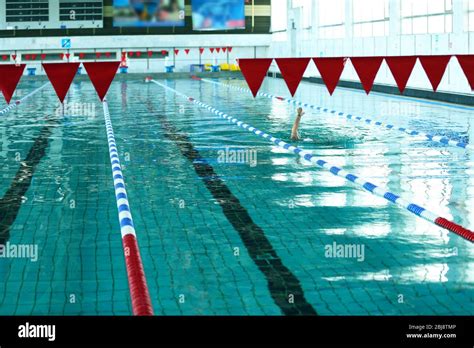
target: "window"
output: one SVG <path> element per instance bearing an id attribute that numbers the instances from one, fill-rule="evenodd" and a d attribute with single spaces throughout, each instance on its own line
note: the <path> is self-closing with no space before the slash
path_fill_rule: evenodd
<path id="1" fill-rule="evenodd" d="M 345 35 L 345 0 L 318 0 L 318 4 L 319 6 L 318 10 L 319 24 L 319 36 L 324 39 L 327 38 L 343 38 Z"/>
<path id="2" fill-rule="evenodd" d="M 385 36 L 389 35 L 389 0 L 353 0 L 353 10 L 354 32 L 354 37 L 362 37 Z"/>
<path id="3" fill-rule="evenodd" d="M 6 22 L 44 22 L 49 20 L 49 15 L 48 0 L 36 0 L 38 1 L 30 0 L 19 1 L 13 0 L 6 0 Z"/>
<path id="4" fill-rule="evenodd" d="M 402 34 L 451 33 L 453 26 L 452 21 L 453 17 L 452 0 L 401 0 L 402 33 Z"/>
<path id="5" fill-rule="evenodd" d="M 286 31 L 287 29 L 287 11 L 286 4 L 285 2 L 285 6 L 280 6 L 282 5 L 281 0 L 272 0 L 271 3 L 271 32 Z"/>
<path id="6" fill-rule="evenodd" d="M 474 31 L 474 0 L 469 0 L 468 9 L 468 22 L 467 20 L 468 26 L 468 31 Z"/>
<path id="7" fill-rule="evenodd" d="M 301 14 L 301 18 L 302 22 L 301 24 L 303 29 L 307 29 L 311 28 L 312 22 L 312 6 L 313 0 L 292 0 L 292 7 L 295 8 L 300 8 Z"/>
<path id="8" fill-rule="evenodd" d="M 97 20 L 102 20 L 102 1 L 68 1 L 62 0 L 60 3 L 60 21 L 75 21 L 88 20 L 92 21 Z"/>

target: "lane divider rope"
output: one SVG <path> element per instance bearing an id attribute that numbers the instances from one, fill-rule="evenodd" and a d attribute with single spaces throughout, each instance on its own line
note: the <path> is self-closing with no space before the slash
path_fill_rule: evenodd
<path id="1" fill-rule="evenodd" d="M 43 85 L 35 90 L 26 95 L 20 99 L 15 101 L 16 102 L 11 103 L 6 107 L 4 109 L 0 110 L 0 115 L 3 115 L 15 108 L 23 102 L 27 100 L 29 98 L 37 93 L 44 88 L 49 85 L 49 82 Z"/>
<path id="2" fill-rule="evenodd" d="M 153 309 L 151 303 L 148 287 L 136 237 L 136 233 L 130 208 L 123 175 L 119 158 L 107 101 L 104 99 L 103 106 L 104 117 L 106 128 L 108 141 L 109 153 L 112 170 L 116 200 L 120 225 L 129 286 L 132 303 L 133 314 L 141 316 L 153 315 Z"/>
<path id="3" fill-rule="evenodd" d="M 314 164 L 330 172 L 334 175 L 345 179 L 369 192 L 401 207 L 418 216 L 460 236 L 470 242 L 474 242 L 474 232 L 465 228 L 434 213 L 416 204 L 410 202 L 404 199 L 399 195 L 392 193 L 381 187 L 353 174 L 347 172 L 341 168 L 334 166 L 323 160 L 316 157 L 310 152 L 297 147 L 276 138 L 270 134 L 266 133 L 227 114 L 211 106 L 184 94 L 153 79 L 148 79 L 145 81 L 150 81 L 178 95 L 199 106 L 208 110 L 218 116 L 244 129 L 270 141 L 281 148 L 293 153 Z"/>
<path id="4" fill-rule="evenodd" d="M 411 136 L 418 136 L 423 137 L 427 140 L 449 146 L 472 150 L 474 146 L 471 144 L 453 139 L 445 136 L 437 136 L 414 130 L 403 127 L 396 126 L 392 124 L 388 124 L 378 121 L 338 111 L 323 107 L 301 102 L 294 99 L 286 98 L 263 92 L 258 92 L 257 95 L 286 102 L 298 106 L 305 107 L 341 117 L 351 121 L 362 122 L 366 124 L 381 127 L 387 130 L 396 130 Z M 193 79 L 199 80 L 205 82 L 223 86 L 235 90 L 251 93 L 250 89 L 229 85 L 224 83 L 211 80 L 204 78 L 198 78 L 194 77 Z"/>

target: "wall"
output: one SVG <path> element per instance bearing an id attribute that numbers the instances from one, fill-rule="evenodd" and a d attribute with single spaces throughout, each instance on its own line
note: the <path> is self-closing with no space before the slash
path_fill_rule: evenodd
<path id="1" fill-rule="evenodd" d="M 346 23 L 346 39 L 318 39 L 318 25 L 317 6 L 313 6 L 313 17 L 312 29 L 303 29 L 299 26 L 300 8 L 290 9 L 290 0 L 287 0 L 288 12 L 288 25 L 290 29 L 293 21 L 296 28 L 287 32 L 288 41 L 272 41 L 268 52 L 270 57 L 283 57 L 296 56 L 319 57 L 345 56 L 428 55 L 455 54 L 474 54 L 474 32 L 464 32 L 466 18 L 462 1 L 455 0 L 453 4 L 453 33 L 434 35 L 400 35 L 400 12 L 398 6 L 392 6 L 396 1 L 391 1 L 390 18 L 390 35 L 385 37 L 377 37 L 363 38 L 351 37 L 352 31 L 350 25 Z M 456 58 L 452 59 L 445 75 L 439 87 L 439 91 L 473 94 Z M 418 61 L 407 87 L 425 89 L 430 89 L 431 85 Z M 375 82 L 380 84 L 395 85 L 392 75 L 384 61 Z M 349 61 L 340 79 L 354 81 L 360 81 Z M 320 76 L 313 63 L 311 63 L 304 76 Z M 279 71 L 274 62 L 270 71 Z M 276 40 L 276 33 L 272 39 Z"/>
<path id="2" fill-rule="evenodd" d="M 215 56 L 218 64 L 226 62 L 235 63 L 235 59 L 240 57 L 244 58 L 261 57 L 266 56 L 271 40 L 271 34 L 253 34 L 250 41 L 248 34 L 217 35 L 210 34 L 205 36 L 184 35 L 174 36 L 169 35 L 123 36 L 71 37 L 71 48 L 70 53 L 89 52 L 94 52 L 98 46 L 102 52 L 108 51 L 117 53 L 119 58 L 122 49 L 128 50 L 169 50 L 170 55 L 169 60 L 171 64 L 174 60 L 176 71 L 189 71 L 189 65 L 199 63 L 200 56 L 198 48 L 203 46 L 205 50 L 201 57 L 201 63 L 212 63 Z M 4 54 L 9 55 L 15 53 L 57 53 L 59 62 L 59 54 L 66 52 L 61 46 L 61 37 L 42 37 L 38 38 L 0 38 L 0 57 Z M 129 72 L 165 72 L 165 59 L 129 59 Z M 211 54 L 208 47 L 226 47 L 233 46 L 232 53 L 218 53 Z M 38 57 L 35 62 L 23 61 L 29 67 L 36 67 L 39 74 L 41 74 L 41 63 Z M 189 55 L 184 54 L 183 48 L 191 48 Z M 181 49 L 175 58 L 173 48 Z"/>

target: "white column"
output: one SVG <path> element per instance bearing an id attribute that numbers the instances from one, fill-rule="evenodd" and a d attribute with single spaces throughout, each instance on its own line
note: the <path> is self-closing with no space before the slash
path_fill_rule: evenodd
<path id="1" fill-rule="evenodd" d="M 397 56 L 401 55 L 401 8 L 400 1 L 389 1 L 389 35 L 387 38 L 387 42 L 388 54 Z"/>
<path id="2" fill-rule="evenodd" d="M 60 28 L 59 13 L 59 1 L 49 1 L 49 19 L 48 28 L 53 28 L 58 29 Z"/>

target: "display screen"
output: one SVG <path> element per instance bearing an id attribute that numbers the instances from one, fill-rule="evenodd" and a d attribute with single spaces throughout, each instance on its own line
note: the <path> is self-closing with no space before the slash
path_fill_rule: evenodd
<path id="1" fill-rule="evenodd" d="M 244 0 L 192 0 L 192 10 L 193 30 L 218 30 L 241 29 L 245 29 L 245 7 Z"/>
<path id="2" fill-rule="evenodd" d="M 115 27 L 145 27 L 152 26 L 157 27 L 180 26 L 185 26 L 185 9 L 184 0 L 114 0 L 114 20 L 113 22 Z"/>

